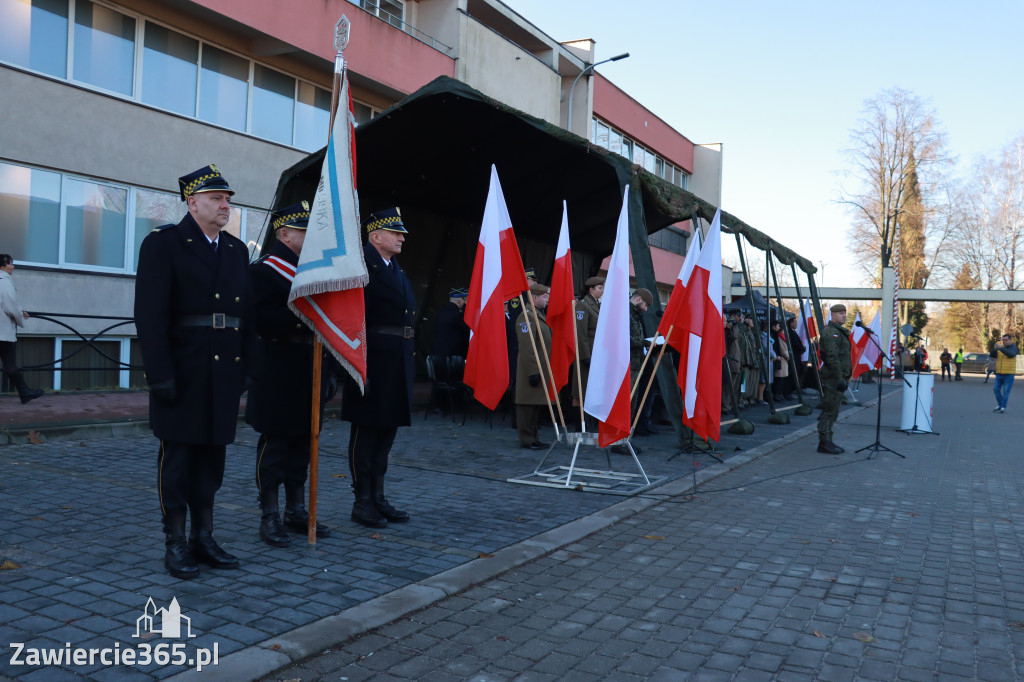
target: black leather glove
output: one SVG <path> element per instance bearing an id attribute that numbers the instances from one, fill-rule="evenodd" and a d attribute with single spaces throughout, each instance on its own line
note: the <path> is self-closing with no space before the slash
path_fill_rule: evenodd
<path id="1" fill-rule="evenodd" d="M 528 377 L 528 381 L 530 386 L 535 388 L 540 386 L 541 381 L 540 380 L 540 374 L 533 374 Z"/>
<path id="2" fill-rule="evenodd" d="M 844 392 L 846 391 L 848 387 L 848 383 L 844 380 L 843 380 L 838 383 L 836 388 L 840 392 Z"/>
<path id="3" fill-rule="evenodd" d="M 324 403 L 328 402 L 337 394 L 338 388 L 338 380 L 336 376 L 330 373 L 326 378 L 324 392 Z"/>
<path id="4" fill-rule="evenodd" d="M 177 400 L 176 381 L 172 378 L 167 380 L 150 384 L 149 389 L 152 396 L 158 401 L 165 404 L 172 404 Z"/>

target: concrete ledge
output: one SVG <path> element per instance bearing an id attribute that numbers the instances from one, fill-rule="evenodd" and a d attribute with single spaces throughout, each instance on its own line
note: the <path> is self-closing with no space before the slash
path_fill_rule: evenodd
<path id="1" fill-rule="evenodd" d="M 190 670 L 170 676 L 166 680 L 183 681 L 201 680 L 205 682 L 213 681 L 236 682 L 243 680 L 255 680 L 290 664 L 292 660 L 283 653 L 251 646 L 221 658 L 217 665 L 204 668 L 201 672 Z"/>

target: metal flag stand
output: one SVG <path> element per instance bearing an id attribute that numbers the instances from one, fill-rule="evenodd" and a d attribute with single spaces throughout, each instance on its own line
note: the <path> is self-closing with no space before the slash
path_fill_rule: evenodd
<path id="1" fill-rule="evenodd" d="M 622 472 L 613 470 L 610 453 L 605 449 L 607 469 L 582 468 L 576 467 L 581 445 L 598 447 L 598 434 L 587 432 L 569 432 L 564 430 L 559 432 L 544 456 L 531 473 L 521 477 L 507 479 L 507 482 L 546 487 L 612 494 L 627 496 L 636 494 L 663 483 L 668 477 L 648 477 L 628 438 L 618 442 L 627 448 L 638 473 Z M 574 447 L 569 466 L 557 465 L 543 468 L 554 449 L 561 443 Z"/>

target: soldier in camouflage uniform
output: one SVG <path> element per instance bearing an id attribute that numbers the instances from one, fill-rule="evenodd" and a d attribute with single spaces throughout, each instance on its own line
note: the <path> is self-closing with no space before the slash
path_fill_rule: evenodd
<path id="1" fill-rule="evenodd" d="M 819 440 L 818 453 L 837 454 L 845 451 L 833 442 L 832 428 L 837 418 L 842 399 L 852 373 L 851 345 L 848 332 L 843 326 L 846 320 L 846 307 L 840 303 L 830 307 L 831 319 L 820 336 L 820 352 L 822 364 L 820 374 L 822 389 L 821 407 L 822 411 L 818 421 Z"/>

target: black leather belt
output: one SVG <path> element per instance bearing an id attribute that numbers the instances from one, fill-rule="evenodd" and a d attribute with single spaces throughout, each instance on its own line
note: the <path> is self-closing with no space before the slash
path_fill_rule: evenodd
<path id="1" fill-rule="evenodd" d="M 406 326 L 378 326 L 376 327 L 372 327 L 367 330 L 369 333 L 373 333 L 397 336 L 408 339 L 414 338 L 415 334 L 414 328 Z"/>
<path id="2" fill-rule="evenodd" d="M 236 329 L 242 327 L 240 318 L 226 315 L 222 313 L 214 313 L 205 315 L 185 315 L 178 318 L 177 323 L 180 326 L 211 327 L 214 329 L 222 329 L 231 328 Z"/>

